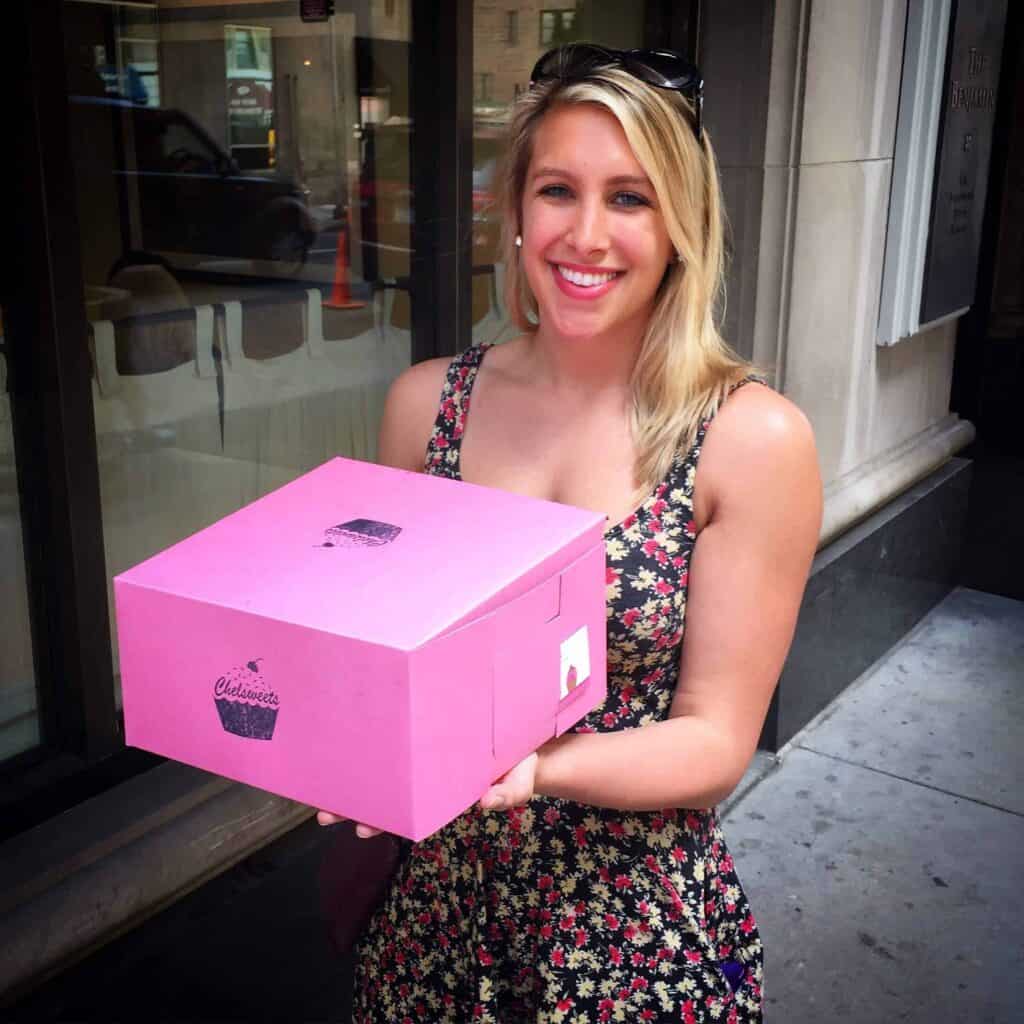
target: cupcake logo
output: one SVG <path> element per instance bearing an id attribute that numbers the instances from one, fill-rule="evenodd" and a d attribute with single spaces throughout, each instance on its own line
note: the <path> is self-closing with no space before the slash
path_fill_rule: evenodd
<path id="1" fill-rule="evenodd" d="M 358 518 L 331 527 L 325 530 L 323 542 L 315 546 L 327 548 L 376 547 L 393 542 L 401 532 L 401 527 L 365 518 Z"/>
<path id="2" fill-rule="evenodd" d="M 248 739 L 271 740 L 275 729 L 280 702 L 279 698 L 263 677 L 259 663 L 264 659 L 258 658 L 248 662 L 219 677 L 214 685 L 214 701 L 223 729 L 227 732 Z"/>

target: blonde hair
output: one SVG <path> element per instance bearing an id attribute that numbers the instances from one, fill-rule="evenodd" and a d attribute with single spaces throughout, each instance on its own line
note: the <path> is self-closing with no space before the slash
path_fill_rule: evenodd
<path id="1" fill-rule="evenodd" d="M 517 102 L 510 125 L 501 203 L 503 218 L 501 249 L 506 268 L 505 301 L 515 324 L 526 333 L 537 330 L 538 307 L 518 258 L 514 237 L 518 233 L 527 173 L 535 134 L 544 115 L 557 106 L 592 102 L 616 117 L 632 150 L 653 185 L 668 234 L 680 261 L 671 264 L 662 280 L 632 376 L 632 430 L 637 449 L 638 496 L 648 493 L 665 477 L 676 454 L 692 447 L 702 422 L 714 414 L 733 384 L 753 369 L 721 337 L 716 320 L 724 279 L 724 220 L 716 160 L 706 129 L 699 144 L 692 127 L 694 114 L 691 102 L 677 92 L 649 87 L 618 67 L 603 67 L 588 73 L 584 80 L 535 83 Z"/>

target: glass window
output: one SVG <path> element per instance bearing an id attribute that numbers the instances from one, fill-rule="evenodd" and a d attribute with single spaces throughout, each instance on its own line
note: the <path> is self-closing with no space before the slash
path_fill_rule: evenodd
<path id="1" fill-rule="evenodd" d="M 540 44 L 546 48 L 575 40 L 576 18 L 576 9 L 565 9 L 563 10 L 544 10 L 540 12 Z"/>
<path id="2" fill-rule="evenodd" d="M 40 743 L 40 732 L 37 709 L 37 691 L 32 649 L 20 502 L 15 456 L 6 344 L 3 328 L 4 318 L 0 312 L 0 607 L 4 612 L 3 636 L 0 645 L 0 763 Z"/>
<path id="3" fill-rule="evenodd" d="M 531 20 L 538 8 L 522 6 L 516 10 L 498 11 L 493 4 L 478 0 L 474 6 L 474 128 L 473 151 L 473 259 L 472 300 L 473 342 L 501 342 L 515 336 L 516 330 L 508 319 L 503 300 L 504 271 L 499 252 L 500 218 L 495 204 L 494 177 L 500 164 L 502 141 L 512 103 L 529 84 L 529 74 L 540 55 L 551 46 L 584 39 L 626 49 L 644 45 L 645 5 L 599 0 L 587 4 L 578 20 L 575 0 L 565 0 L 563 8 L 548 7 L 540 12 L 540 39 L 535 45 L 527 34 L 513 50 L 508 48 L 510 25 L 517 24 L 519 13 Z"/>
<path id="4" fill-rule="evenodd" d="M 303 24 L 297 4 L 223 0 L 215 5 L 169 0 L 151 4 L 66 0 L 64 22 L 71 96 L 70 123 L 85 286 L 107 579 L 335 455 L 373 460 L 384 397 L 391 380 L 410 362 L 409 274 L 413 201 L 408 167 L 412 123 L 409 106 L 410 2 L 403 0 L 340 11 L 325 23 Z M 8 516 L 3 566 L 18 563 L 16 518 Z M 31 689 L 31 664 L 23 659 L 8 672 Z M 17 578 L 5 571 L 4 585 L 18 592 Z M 8 667 L 0 660 L 0 686 L 7 687 Z"/>

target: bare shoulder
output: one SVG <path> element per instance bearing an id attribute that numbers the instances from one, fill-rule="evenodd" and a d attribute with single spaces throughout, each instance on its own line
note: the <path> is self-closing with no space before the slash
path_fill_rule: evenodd
<path id="1" fill-rule="evenodd" d="M 699 465 L 697 491 L 703 489 L 707 512 L 712 515 L 716 506 L 737 501 L 745 504 L 754 499 L 762 507 L 776 501 L 785 504 L 792 498 L 817 508 L 821 500 L 821 483 L 813 431 L 807 417 L 793 402 L 766 386 L 754 383 L 738 389 L 723 404 L 707 431 Z"/>
<path id="2" fill-rule="evenodd" d="M 414 471 L 423 470 L 426 449 L 436 417 L 448 367 L 451 363 L 451 357 L 439 357 L 414 364 L 405 370 L 392 382 L 387 395 L 378 435 L 378 460 L 381 464 Z"/>

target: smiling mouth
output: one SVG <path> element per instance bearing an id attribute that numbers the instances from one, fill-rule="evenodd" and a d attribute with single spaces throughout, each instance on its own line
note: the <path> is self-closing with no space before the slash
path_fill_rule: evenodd
<path id="1" fill-rule="evenodd" d="M 622 272 L 613 271 L 607 272 L 583 272 L 567 268 L 555 263 L 555 268 L 562 278 L 579 287 L 597 287 L 606 283 L 621 275 Z"/>

